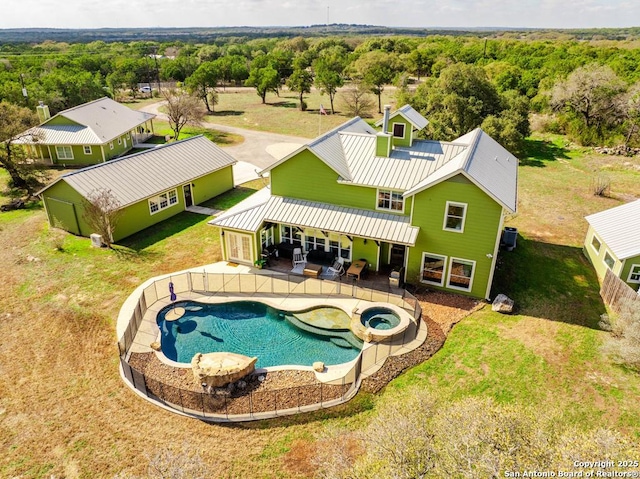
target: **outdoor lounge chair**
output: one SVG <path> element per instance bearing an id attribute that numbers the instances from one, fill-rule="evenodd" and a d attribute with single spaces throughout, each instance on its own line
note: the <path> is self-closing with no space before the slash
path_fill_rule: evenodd
<path id="1" fill-rule="evenodd" d="M 293 268 L 295 268 L 298 264 L 302 264 L 302 265 L 306 264 L 306 254 L 303 254 L 301 248 L 294 248 L 293 253 L 293 261 L 292 259 Z"/>
<path id="2" fill-rule="evenodd" d="M 344 274 L 345 274 L 344 265 L 344 258 L 340 257 L 338 257 L 335 261 L 332 266 L 331 266 L 327 269 L 327 273 L 329 274 L 333 277 L 340 276 Z"/>

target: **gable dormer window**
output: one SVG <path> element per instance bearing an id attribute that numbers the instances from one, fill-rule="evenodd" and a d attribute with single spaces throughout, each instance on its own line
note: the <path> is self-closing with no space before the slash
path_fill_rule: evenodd
<path id="1" fill-rule="evenodd" d="M 405 131 L 406 125 L 403 123 L 394 123 L 393 126 L 393 137 L 398 138 L 404 138 L 405 136 Z"/>
<path id="2" fill-rule="evenodd" d="M 378 194 L 377 205 L 376 209 L 382 210 L 386 210 L 398 212 L 404 212 L 404 200 L 401 192 L 397 191 L 378 189 Z"/>

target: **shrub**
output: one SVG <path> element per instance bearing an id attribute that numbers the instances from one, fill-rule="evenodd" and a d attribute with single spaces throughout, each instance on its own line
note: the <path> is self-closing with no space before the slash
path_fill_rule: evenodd
<path id="1" fill-rule="evenodd" d="M 604 344 L 603 349 L 605 353 L 609 355 L 614 362 L 618 364 L 623 365 L 637 371 L 640 371 L 640 308 L 637 300 L 630 300 L 628 299 L 621 302 L 620 309 L 618 313 L 610 317 L 611 327 L 611 335 L 608 341 Z"/>

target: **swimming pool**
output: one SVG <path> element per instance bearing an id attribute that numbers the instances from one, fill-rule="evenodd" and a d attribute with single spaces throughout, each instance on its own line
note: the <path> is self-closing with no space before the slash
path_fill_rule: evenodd
<path id="1" fill-rule="evenodd" d="M 327 329 L 318 327 L 305 321 L 305 315 L 296 316 L 295 312 L 279 310 L 257 301 L 239 301 L 217 304 L 209 304 L 192 301 L 180 301 L 164 308 L 158 314 L 156 320 L 161 333 L 161 350 L 168 359 L 188 364 L 196 353 L 231 352 L 258 358 L 256 368 L 286 365 L 310 366 L 316 361 L 321 361 L 328 365 L 341 364 L 355 359 L 362 349 L 362 342 L 350 330 L 335 328 Z M 171 321 L 165 319 L 165 315 L 177 307 L 184 308 L 185 312 L 179 319 Z M 347 325 L 349 316 L 338 308 L 330 308 L 329 315 L 334 323 L 336 317 L 343 313 Z"/>

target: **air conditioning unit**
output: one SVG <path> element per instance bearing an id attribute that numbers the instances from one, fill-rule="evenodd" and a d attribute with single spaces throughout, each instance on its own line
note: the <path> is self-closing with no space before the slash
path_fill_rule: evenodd
<path id="1" fill-rule="evenodd" d="M 91 243 L 92 247 L 97 247 L 99 248 L 103 246 L 103 239 L 102 235 L 94 233 L 90 235 Z"/>

